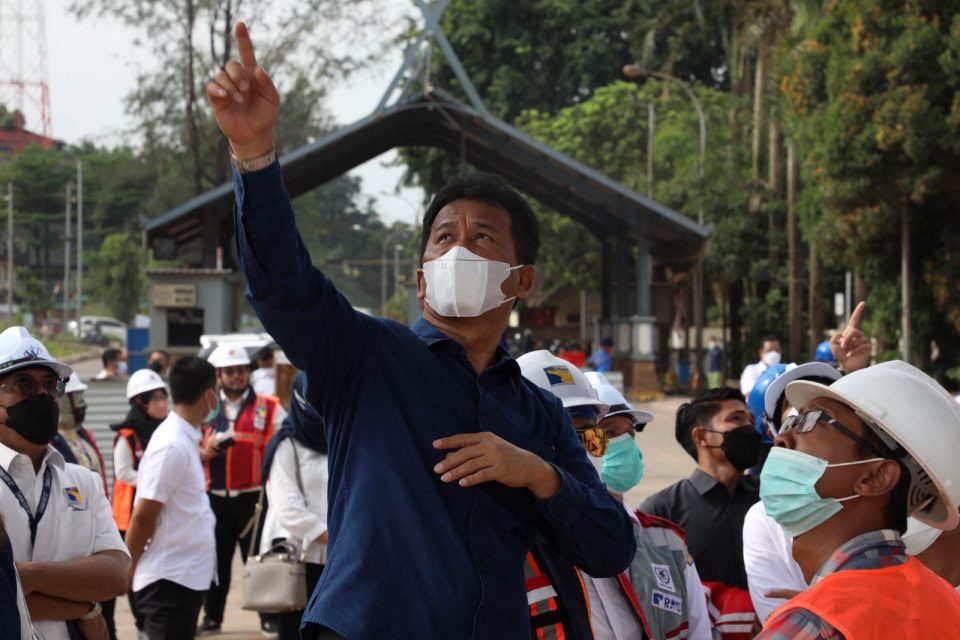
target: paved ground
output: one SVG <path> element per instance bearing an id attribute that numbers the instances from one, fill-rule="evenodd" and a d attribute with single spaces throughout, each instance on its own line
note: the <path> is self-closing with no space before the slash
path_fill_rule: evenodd
<path id="1" fill-rule="evenodd" d="M 671 397 L 663 400 L 642 404 L 637 407 L 651 412 L 656 418 L 636 440 L 644 452 L 645 476 L 640 485 L 627 494 L 626 500 L 629 505 L 636 507 L 649 495 L 688 475 L 695 466 L 692 460 L 674 441 L 674 420 L 676 409 L 686 399 Z M 240 600 L 242 568 L 238 552 L 234 559 L 233 579 L 222 633 L 213 637 L 234 640 L 250 640 L 263 637 L 259 628 L 259 619 L 256 614 L 240 609 Z M 116 621 L 120 640 L 137 640 L 137 633 L 125 598 L 117 602 Z M 99 369 L 99 363 L 87 361 L 76 366 L 81 376 L 92 377 Z"/>

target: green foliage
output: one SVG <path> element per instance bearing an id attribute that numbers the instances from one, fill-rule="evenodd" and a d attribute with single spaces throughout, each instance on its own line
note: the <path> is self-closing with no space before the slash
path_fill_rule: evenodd
<path id="1" fill-rule="evenodd" d="M 87 274 L 91 295 L 95 297 L 111 311 L 111 315 L 125 322 L 130 322 L 137 311 L 146 289 L 146 280 L 142 272 L 143 253 L 134 238 L 128 233 L 119 232 L 108 234 L 98 252 L 90 253 L 88 260 L 89 268 Z"/>
<path id="2" fill-rule="evenodd" d="M 53 305 L 53 289 L 30 269 L 25 267 L 19 267 L 16 271 L 16 286 L 15 293 L 25 311 L 33 315 L 37 319 L 44 318 Z"/>

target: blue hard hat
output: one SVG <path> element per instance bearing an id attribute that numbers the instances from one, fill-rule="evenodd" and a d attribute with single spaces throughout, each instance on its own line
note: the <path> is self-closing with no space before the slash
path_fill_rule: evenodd
<path id="1" fill-rule="evenodd" d="M 764 421 L 765 409 L 765 397 L 767 388 L 779 377 L 785 373 L 787 369 L 787 364 L 777 364 L 769 367 L 761 374 L 754 386 L 748 398 L 747 404 L 755 419 L 755 427 L 762 437 L 765 444 L 771 444 L 772 440 L 766 429 Z"/>
<path id="2" fill-rule="evenodd" d="M 837 361 L 833 354 L 829 341 L 824 341 L 819 343 L 816 349 L 814 357 L 814 361 L 821 362 L 825 362 L 835 366 L 837 365 Z"/>

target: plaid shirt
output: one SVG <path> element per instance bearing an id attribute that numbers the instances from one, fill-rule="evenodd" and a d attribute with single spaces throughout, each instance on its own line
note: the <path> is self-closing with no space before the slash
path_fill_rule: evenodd
<path id="1" fill-rule="evenodd" d="M 893 530 L 887 529 L 865 533 L 852 539 L 835 551 L 814 577 L 811 586 L 816 584 L 827 575 L 844 570 L 864 570 L 879 569 L 904 564 L 908 558 L 900 534 Z M 829 624 L 806 609 L 794 609 L 768 622 L 756 640 L 844 640 L 844 636 Z"/>

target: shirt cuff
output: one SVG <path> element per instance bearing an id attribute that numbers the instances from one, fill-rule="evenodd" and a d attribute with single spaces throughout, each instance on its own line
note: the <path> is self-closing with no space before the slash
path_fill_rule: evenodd
<path id="1" fill-rule="evenodd" d="M 280 198 L 282 198 L 285 191 L 280 164 L 276 161 L 270 165 L 259 171 L 241 174 L 236 168 L 232 168 L 234 188 L 238 204 L 245 204 L 250 207 L 260 207 L 274 203 Z"/>
<path id="2" fill-rule="evenodd" d="M 302 542 L 302 549 L 305 551 L 316 542 L 317 538 L 325 533 L 328 529 L 326 522 L 322 521 L 318 521 L 315 525 L 310 528 L 304 536 Z"/>
<path id="3" fill-rule="evenodd" d="M 542 511 L 555 520 L 566 526 L 572 524 L 576 519 L 579 513 L 579 505 L 583 496 L 583 487 L 567 472 L 555 464 L 550 463 L 560 477 L 561 483 L 559 491 L 550 498 L 538 501 Z"/>

